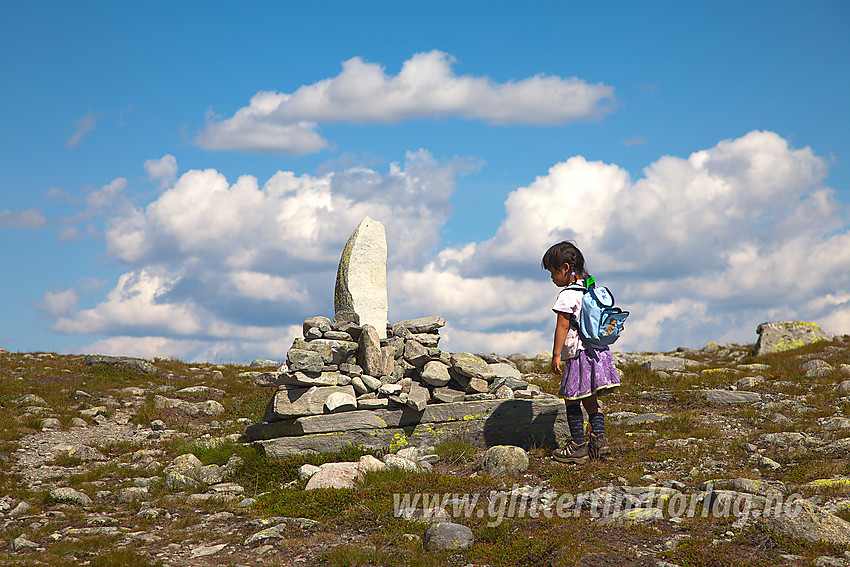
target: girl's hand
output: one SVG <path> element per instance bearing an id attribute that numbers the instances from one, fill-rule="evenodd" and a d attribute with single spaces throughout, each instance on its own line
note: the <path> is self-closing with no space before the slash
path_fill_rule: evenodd
<path id="1" fill-rule="evenodd" d="M 560 355 L 553 355 L 551 363 L 551 368 L 554 374 L 562 374 L 561 364 L 561 360 Z"/>

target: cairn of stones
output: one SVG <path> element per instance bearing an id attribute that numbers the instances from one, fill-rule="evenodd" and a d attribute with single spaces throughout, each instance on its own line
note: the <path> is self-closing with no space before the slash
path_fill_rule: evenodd
<path id="1" fill-rule="evenodd" d="M 278 387 L 265 412 L 263 422 L 247 427 L 246 440 L 262 442 L 267 454 L 280 456 L 301 451 L 334 451 L 351 444 L 375 447 L 432 447 L 440 440 L 459 435 L 476 446 L 554 444 L 568 435 L 563 401 L 526 382 L 512 360 L 492 354 L 449 353 L 439 349 L 440 330 L 447 322 L 438 315 L 387 323 L 386 238 L 382 223 L 364 218 L 350 237 L 341 256 L 336 283 L 334 317 L 314 316 L 303 321 L 303 337 L 296 339 L 286 355 L 286 361 L 277 371 L 261 374 L 257 383 Z"/>

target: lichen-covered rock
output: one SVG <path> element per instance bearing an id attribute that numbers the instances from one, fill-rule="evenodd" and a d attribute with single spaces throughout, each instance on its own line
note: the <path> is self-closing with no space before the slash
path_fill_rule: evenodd
<path id="1" fill-rule="evenodd" d="M 432 524 L 425 530 L 423 542 L 427 551 L 454 550 L 465 549 L 472 545 L 474 538 L 471 529 L 463 525 L 450 522 L 441 522 Z"/>
<path id="2" fill-rule="evenodd" d="M 472 378 L 476 378 L 484 380 L 492 380 L 495 375 L 493 371 L 487 363 L 481 358 L 472 353 L 451 353 L 452 368 L 462 375 Z"/>
<path id="3" fill-rule="evenodd" d="M 770 514 L 762 520 L 768 528 L 787 536 L 812 542 L 822 541 L 843 546 L 850 545 L 850 523 L 836 516 L 825 511 L 808 500 L 800 499 L 793 501 L 789 499 L 783 508 L 782 513 Z"/>
<path id="4" fill-rule="evenodd" d="M 331 330 L 332 322 L 329 318 L 322 316 L 316 316 L 305 319 L 302 329 L 305 337 L 306 337 L 309 330 L 314 328 L 318 329 L 321 334 Z"/>
<path id="5" fill-rule="evenodd" d="M 496 445 L 488 449 L 485 454 L 483 459 L 482 466 L 485 472 L 490 476 L 495 478 L 510 475 L 517 474 L 527 471 L 529 464 L 529 460 L 527 452 L 520 447 L 509 445 Z"/>
<path id="6" fill-rule="evenodd" d="M 315 352 L 308 350 L 304 350 L 295 348 L 291 348 L 287 353 L 287 365 L 291 371 L 295 372 L 299 371 L 307 373 L 320 373 L 324 365 L 323 357 Z"/>
<path id="7" fill-rule="evenodd" d="M 822 340 L 826 340 L 830 337 L 815 323 L 800 321 L 793 322 L 766 322 L 758 326 L 757 331 L 759 337 L 753 354 L 766 354 L 794 349 Z"/>
<path id="8" fill-rule="evenodd" d="M 85 506 L 89 505 L 93 503 L 92 499 L 86 494 L 69 487 L 62 487 L 51 490 L 50 495 L 50 499 L 60 502 L 66 502 L 78 504 Z"/>

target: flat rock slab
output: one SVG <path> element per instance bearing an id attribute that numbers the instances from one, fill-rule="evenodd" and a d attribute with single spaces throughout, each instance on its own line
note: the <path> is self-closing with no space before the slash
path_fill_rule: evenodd
<path id="1" fill-rule="evenodd" d="M 556 444 L 569 435 L 564 403 L 555 397 L 531 400 L 490 400 L 430 406 L 422 413 L 406 408 L 394 410 L 376 410 L 372 412 L 388 423 L 386 428 L 361 429 L 260 440 L 269 456 L 283 456 L 304 451 L 317 453 L 336 451 L 351 443 L 368 446 L 409 445 L 419 447 L 432 447 L 441 440 L 461 435 L 473 445 L 483 448 L 499 445 L 513 445 L 524 447 Z M 446 412 L 434 412 L 434 408 L 446 408 Z M 340 417 L 346 414 L 333 414 Z"/>
<path id="2" fill-rule="evenodd" d="M 815 504 L 805 500 L 798 500 L 795 506 L 789 506 L 787 501 L 783 509 L 783 513 L 771 515 L 760 520 L 769 528 L 788 536 L 812 542 L 822 541 L 843 546 L 850 545 L 850 523 L 834 515 L 823 510 Z"/>
<path id="3" fill-rule="evenodd" d="M 413 333 L 434 333 L 446 325 L 446 321 L 442 317 L 436 316 L 431 316 L 401 321 L 396 324 L 403 326 Z"/>
<path id="4" fill-rule="evenodd" d="M 645 414 L 641 414 L 628 416 L 624 416 L 619 419 L 611 419 L 611 421 L 615 423 L 629 426 L 647 423 L 651 423 L 668 419 L 670 416 L 666 414 L 658 413 L 647 413 Z"/>
<path id="5" fill-rule="evenodd" d="M 387 249 L 385 229 L 382 223 L 366 217 L 358 225 L 348 240 L 341 256 L 338 269 L 334 300 L 335 313 L 352 312 L 357 314 L 361 325 L 371 325 L 377 330 L 380 338 L 386 338 L 388 305 L 386 269 Z"/>
<path id="6" fill-rule="evenodd" d="M 761 394 L 756 392 L 724 390 L 707 390 L 704 394 L 706 400 L 712 403 L 721 404 L 734 404 L 758 402 L 762 399 Z"/>
<path id="7" fill-rule="evenodd" d="M 348 431 L 355 429 L 382 429 L 388 427 L 387 422 L 379 417 L 378 412 L 366 410 L 357 410 L 341 413 L 329 414 L 301 417 L 296 419 L 270 423 L 255 424 L 250 426 L 246 429 L 245 435 L 248 441 L 254 441 L 287 436 L 296 436 L 308 434 Z"/>
<path id="8" fill-rule="evenodd" d="M 652 358 L 643 363 L 644 367 L 652 371 L 685 371 L 685 363 L 683 359 L 674 357 L 663 356 Z"/>

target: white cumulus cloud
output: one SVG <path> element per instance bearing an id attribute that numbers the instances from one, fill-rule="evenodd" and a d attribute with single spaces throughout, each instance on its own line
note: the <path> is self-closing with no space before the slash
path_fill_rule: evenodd
<path id="1" fill-rule="evenodd" d="M 539 262 L 549 245 L 570 238 L 584 251 L 590 271 L 613 289 L 619 303 L 632 312 L 618 348 L 625 350 L 670 349 L 680 345 L 697 347 L 711 341 L 754 343 L 756 326 L 766 320 L 803 319 L 819 322 L 830 332 L 850 332 L 850 235 L 846 207 L 826 184 L 827 162 L 807 148 L 794 148 L 776 133 L 756 131 L 686 156 L 665 156 L 648 165 L 635 180 L 620 166 L 573 155 L 506 197 L 504 217 L 489 239 L 441 246 L 440 231 L 450 217 L 449 201 L 458 176 L 479 164 L 461 161 L 439 163 L 426 151 L 413 152 L 383 173 L 363 166 L 313 176 L 280 171 L 262 185 L 251 175 L 231 181 L 216 170 L 189 170 L 147 205 L 116 212 L 105 230 L 106 255 L 127 264 L 127 271 L 104 299 L 90 309 L 74 308 L 74 295 L 57 292 L 44 298 L 43 311 L 57 318 L 53 329 L 66 333 L 110 336 L 97 347 L 152 354 L 175 354 L 194 359 L 282 358 L 304 317 L 331 314 L 336 265 L 348 235 L 365 215 L 384 222 L 388 236 L 390 320 L 441 314 L 448 322 L 442 345 L 449 351 L 541 352 L 551 349 L 555 289 Z"/>
<path id="2" fill-rule="evenodd" d="M 107 254 L 129 266 L 105 298 L 92 308 L 75 311 L 52 309 L 57 317 L 52 329 L 67 334 L 103 334 L 118 337 L 162 337 L 181 342 L 169 346 L 192 358 L 199 353 L 226 352 L 235 357 L 272 356 L 259 350 L 280 341 L 290 325 L 299 323 L 308 315 L 332 313 L 333 289 L 338 260 L 348 236 L 364 216 L 380 219 L 385 225 L 390 245 L 390 264 L 399 267 L 421 267 L 439 246 L 439 232 L 451 212 L 447 202 L 455 187 L 455 177 L 477 167 L 478 163 L 459 160 L 441 164 L 426 151 L 409 152 L 404 163 L 392 164 L 384 173 L 360 166 L 316 176 L 279 171 L 261 186 L 253 176 L 243 176 L 231 182 L 217 170 L 190 170 L 144 207 L 129 208 L 111 218 L 104 233 Z M 125 338 L 96 346 L 114 349 L 128 346 Z M 44 296 L 45 310 L 54 297 Z M 147 346 L 164 344 L 158 340 L 149 340 Z"/>
<path id="3" fill-rule="evenodd" d="M 292 93 L 261 91 L 250 99 L 249 105 L 236 111 L 232 117 L 224 119 L 208 116 L 206 125 L 194 141 L 203 148 L 280 153 L 298 155 L 317 152 L 328 146 L 328 142 L 316 131 L 319 123 L 390 123 L 419 118 L 436 118 L 450 116 L 496 124 L 560 125 L 579 120 L 595 119 L 612 110 L 615 103 L 614 88 L 603 84 L 590 84 L 578 78 L 540 75 L 503 83 L 494 82 L 488 77 L 457 75 L 452 67 L 456 59 L 443 52 L 434 50 L 416 54 L 406 61 L 397 75 L 391 77 L 380 65 L 355 57 L 343 62 L 340 75 L 301 87 Z"/>
<path id="4" fill-rule="evenodd" d="M 176 158 L 172 154 L 167 154 L 158 159 L 149 159 L 144 162 L 144 168 L 150 180 L 158 183 L 159 190 L 172 184 L 176 179 L 176 175 L 178 170 Z"/>
<path id="5" fill-rule="evenodd" d="M 467 329 L 497 333 L 530 330 L 536 301 L 548 308 L 557 290 L 541 291 L 539 282 L 549 282 L 539 265 L 544 250 L 563 239 L 574 240 L 585 254 L 590 271 L 614 289 L 619 301 L 632 311 L 625 336 L 617 346 L 624 349 L 672 348 L 682 343 L 693 347 L 720 337 L 740 342 L 754 342 L 757 323 L 779 317 L 818 320 L 832 332 L 847 332 L 848 302 L 840 292 L 850 288 L 850 234 L 846 219 L 846 206 L 835 199 L 835 191 L 824 184 L 827 163 L 808 148 L 794 149 L 776 133 L 755 131 L 683 158 L 666 155 L 647 167 L 642 178 L 634 180 L 620 166 L 573 157 L 555 165 L 528 186 L 513 191 L 506 200 L 506 216 L 492 238 L 483 242 L 465 243 L 442 251 L 421 271 L 409 271 L 398 279 L 404 298 L 422 295 L 421 278 L 442 282 L 419 307 L 431 301 L 450 310 L 447 316 L 467 321 Z M 508 277 L 510 283 L 489 284 L 492 279 Z"/>

